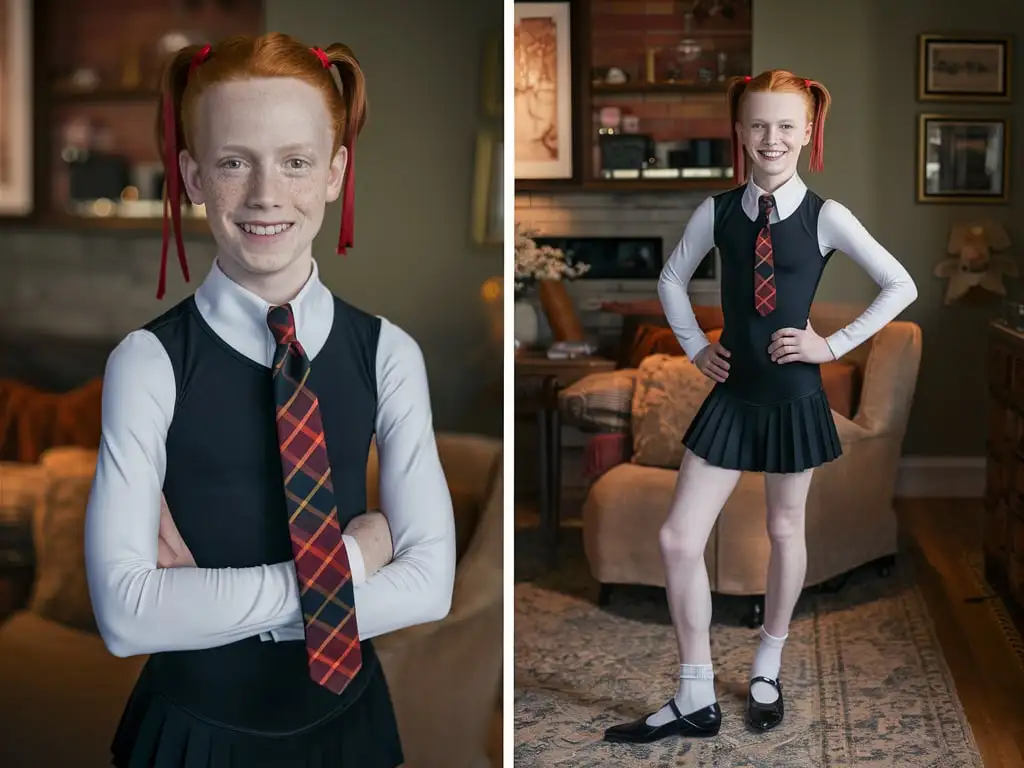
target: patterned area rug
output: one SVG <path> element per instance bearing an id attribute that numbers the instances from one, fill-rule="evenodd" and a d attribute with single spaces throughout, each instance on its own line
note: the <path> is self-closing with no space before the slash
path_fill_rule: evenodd
<path id="1" fill-rule="evenodd" d="M 746 681 L 758 634 L 742 624 L 746 601 L 715 598 L 712 648 L 724 726 L 712 740 L 667 739 L 648 746 L 608 744 L 601 740 L 604 728 L 659 708 L 674 691 L 678 661 L 664 591 L 624 587 L 613 593 L 610 605 L 600 609 L 595 603 L 596 587 L 587 570 L 578 531 L 566 531 L 559 568 L 547 573 L 538 566 L 529 532 L 517 533 L 515 624 L 515 765 L 519 768 L 638 766 L 664 768 L 679 766 L 792 768 L 891 767 L 977 768 L 983 765 L 919 591 L 903 558 L 888 578 L 880 578 L 872 568 L 854 574 L 838 594 L 807 593 L 800 601 L 784 654 L 782 675 L 787 711 L 783 725 L 765 735 L 750 731 L 743 721 Z"/>

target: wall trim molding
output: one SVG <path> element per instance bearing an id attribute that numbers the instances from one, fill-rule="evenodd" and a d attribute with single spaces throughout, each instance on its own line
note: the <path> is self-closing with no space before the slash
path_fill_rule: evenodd
<path id="1" fill-rule="evenodd" d="M 984 456 L 902 456 L 896 482 L 895 496 L 900 497 L 938 498 L 942 497 L 979 498 L 984 496 L 986 473 L 986 460 Z"/>

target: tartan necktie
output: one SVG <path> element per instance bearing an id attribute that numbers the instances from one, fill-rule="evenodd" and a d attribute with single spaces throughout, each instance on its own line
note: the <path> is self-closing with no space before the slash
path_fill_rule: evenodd
<path id="1" fill-rule="evenodd" d="M 776 290 L 774 274 L 773 248 L 770 227 L 770 216 L 776 204 L 772 195 L 762 195 L 759 199 L 760 212 L 763 217 L 763 225 L 758 234 L 755 247 L 754 290 L 755 308 L 760 315 L 765 316 L 772 312 L 775 308 L 776 302 Z"/>
<path id="2" fill-rule="evenodd" d="M 307 386 L 311 363 L 296 336 L 294 316 L 290 305 L 272 306 L 266 319 L 277 344 L 273 364 L 273 385 L 276 407 L 276 416 L 291 540 L 303 614 L 310 676 L 316 682 L 336 694 L 340 694 L 361 668 L 361 658 L 350 564 L 338 521 L 329 459 L 317 395 Z"/>

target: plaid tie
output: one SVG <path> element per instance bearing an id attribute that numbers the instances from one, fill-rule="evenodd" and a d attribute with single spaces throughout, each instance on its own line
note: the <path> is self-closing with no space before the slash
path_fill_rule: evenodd
<path id="1" fill-rule="evenodd" d="M 277 344 L 274 360 L 273 375 L 276 415 L 291 539 L 305 625 L 305 633 L 310 675 L 314 681 L 336 694 L 340 694 L 361 668 L 361 656 L 349 559 L 338 522 L 329 460 L 317 396 L 306 386 L 311 364 L 296 336 L 294 317 L 289 304 L 269 309 L 267 322 Z"/>
<path id="2" fill-rule="evenodd" d="M 759 200 L 761 214 L 765 219 L 756 241 L 755 252 L 755 288 L 754 293 L 756 309 L 760 315 L 766 316 L 775 309 L 776 299 L 776 291 L 774 273 L 773 248 L 770 229 L 770 216 L 775 206 L 774 199 L 771 195 L 762 195 Z"/>

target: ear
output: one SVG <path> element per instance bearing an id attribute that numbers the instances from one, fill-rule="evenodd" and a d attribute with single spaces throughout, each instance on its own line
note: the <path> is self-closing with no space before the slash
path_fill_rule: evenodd
<path id="1" fill-rule="evenodd" d="M 813 131 L 813 122 L 808 122 L 805 128 L 805 133 L 802 142 L 802 146 L 807 146 L 810 142 L 812 137 Z"/>
<path id="2" fill-rule="evenodd" d="M 734 129 L 738 141 L 741 145 L 745 145 L 745 135 L 743 127 L 741 122 L 737 120 L 734 125 Z"/>
<path id="3" fill-rule="evenodd" d="M 182 150 L 179 154 L 179 165 L 188 197 L 194 205 L 201 205 L 205 204 L 205 199 L 202 188 L 200 171 L 198 162 L 192 157 L 188 150 Z"/>
<path id="4" fill-rule="evenodd" d="M 338 149 L 331 162 L 327 184 L 327 189 L 326 202 L 335 202 L 339 197 L 341 192 L 348 161 L 348 155 L 347 148 L 343 146 Z"/>

